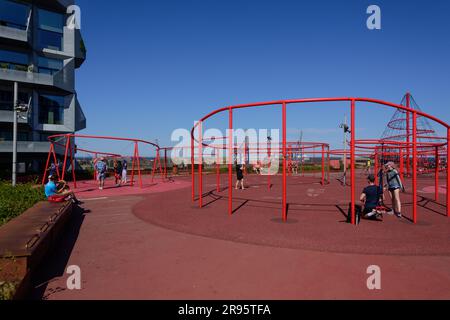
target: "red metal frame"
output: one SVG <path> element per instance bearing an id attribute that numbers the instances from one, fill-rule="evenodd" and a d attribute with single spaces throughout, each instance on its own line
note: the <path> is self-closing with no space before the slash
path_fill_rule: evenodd
<path id="1" fill-rule="evenodd" d="M 139 143 L 153 147 L 155 149 L 156 155 L 152 172 L 152 181 L 157 169 L 156 163 L 159 163 L 159 172 L 164 179 L 164 173 L 161 167 L 160 152 L 159 152 L 161 148 L 155 143 L 139 139 L 125 138 L 119 137 L 101 136 L 74 134 L 62 134 L 50 136 L 48 139 L 50 143 L 50 149 L 43 175 L 42 184 L 45 183 L 47 169 L 52 155 L 56 164 L 57 160 L 55 150 L 55 144 L 65 148 L 62 174 L 60 174 L 58 168 L 57 170 L 58 178 L 64 180 L 68 161 L 70 161 L 72 168 L 72 176 L 75 190 L 77 187 L 76 173 L 75 166 L 75 152 L 80 151 L 95 154 L 95 156 L 101 155 L 115 157 L 122 157 L 123 155 L 83 149 L 76 147 L 76 145 L 72 146 L 73 142 L 72 142 L 75 138 L 84 139 L 98 139 L 102 140 L 125 141 L 134 142 L 134 153 L 132 159 L 132 170 L 130 183 L 132 187 L 134 184 L 135 169 L 137 166 L 139 183 L 140 188 L 143 187 L 140 161 L 139 148 Z M 65 143 L 63 144 L 58 141 L 60 139 L 65 139 Z"/>
<path id="2" fill-rule="evenodd" d="M 286 110 L 288 105 L 293 104 L 329 102 L 350 102 L 351 114 L 351 141 L 350 145 L 351 175 L 351 207 L 352 223 L 356 224 L 355 213 L 356 193 L 355 176 L 355 166 L 357 154 L 357 150 L 361 148 L 360 144 L 384 144 L 395 145 L 400 150 L 395 154 L 401 158 L 400 164 L 403 175 L 403 149 L 406 149 L 406 170 L 409 175 L 410 152 L 412 148 L 413 158 L 412 178 L 413 190 L 413 221 L 417 224 L 417 165 L 418 155 L 425 154 L 425 149 L 435 147 L 446 148 L 447 164 L 447 214 L 450 218 L 450 168 L 448 165 L 448 159 L 450 159 L 450 149 L 449 145 L 450 137 L 450 126 L 445 122 L 421 111 L 410 108 L 408 94 L 407 99 L 407 106 L 392 103 L 377 99 L 352 97 L 332 98 L 321 98 L 271 101 L 249 104 L 230 106 L 218 109 L 208 114 L 199 121 L 201 124 L 208 119 L 215 115 L 227 111 L 229 114 L 228 133 L 228 185 L 229 189 L 228 200 L 228 213 L 232 216 L 232 172 L 233 150 L 234 146 L 232 138 L 233 122 L 233 111 L 237 109 L 272 106 L 282 106 L 282 118 L 283 126 L 282 143 L 283 169 L 282 171 L 283 179 L 282 217 L 285 222 L 287 218 L 287 199 L 286 166 L 287 154 L 286 145 L 287 141 L 286 132 Z M 407 131 L 407 142 L 403 143 L 396 141 L 373 140 L 369 141 L 360 140 L 356 141 L 356 123 L 355 112 L 357 102 L 363 102 L 381 106 L 385 106 L 405 111 L 408 119 L 412 113 L 413 119 L 413 143 L 409 142 L 409 121 L 407 120 L 408 126 Z M 440 144 L 424 143 L 418 144 L 418 134 L 422 133 L 417 131 L 417 117 L 424 117 L 441 125 L 447 129 L 447 138 L 439 138 L 446 141 Z M 193 153 L 195 140 L 194 131 L 199 126 L 198 123 L 191 129 L 191 159 L 194 159 Z M 194 188 L 195 178 L 195 169 L 193 164 L 192 169 L 192 199 L 195 200 L 195 192 Z M 375 165 L 378 169 L 378 150 L 375 146 Z M 199 178 L 202 182 L 202 171 L 200 165 L 199 174 Z M 202 195 L 200 191 L 199 198 L 201 207 Z M 199 154 L 200 164 L 202 161 L 202 153 Z M 199 149 L 201 150 L 203 144 L 200 140 Z"/>

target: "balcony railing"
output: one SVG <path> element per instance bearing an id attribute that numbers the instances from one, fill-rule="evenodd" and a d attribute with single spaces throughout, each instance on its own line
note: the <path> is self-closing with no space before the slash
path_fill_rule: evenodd
<path id="1" fill-rule="evenodd" d="M 0 63 L 0 79 L 15 82 L 21 82 L 39 85 L 57 87 L 64 90 L 71 92 L 74 90 L 74 85 L 73 74 L 70 73 L 64 68 L 53 75 L 43 73 L 31 72 L 28 67 L 24 66 L 16 65 L 8 63 Z"/>

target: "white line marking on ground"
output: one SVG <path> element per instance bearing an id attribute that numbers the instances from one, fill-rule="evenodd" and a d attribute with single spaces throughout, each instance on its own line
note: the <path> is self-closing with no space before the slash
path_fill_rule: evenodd
<path id="1" fill-rule="evenodd" d="M 109 198 L 107 197 L 101 197 L 97 198 L 83 199 L 80 198 L 81 201 L 89 201 L 104 200 Z"/>

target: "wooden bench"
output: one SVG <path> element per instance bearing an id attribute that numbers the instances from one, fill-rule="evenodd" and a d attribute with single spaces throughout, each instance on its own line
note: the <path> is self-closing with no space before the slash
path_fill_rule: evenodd
<path id="1" fill-rule="evenodd" d="M 60 203 L 40 202 L 19 216 L 0 228 L 0 283 L 4 282 L 15 285 L 16 290 L 14 296 L 15 299 L 25 298 L 30 288 L 32 274 L 37 268 L 45 257 L 55 248 L 66 224 L 72 213 L 73 203 L 70 201 Z"/>

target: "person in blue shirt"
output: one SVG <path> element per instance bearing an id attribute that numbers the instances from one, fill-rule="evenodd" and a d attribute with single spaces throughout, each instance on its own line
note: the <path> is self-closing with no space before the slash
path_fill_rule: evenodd
<path id="1" fill-rule="evenodd" d="M 105 182 L 107 170 L 107 165 L 105 161 L 105 158 L 102 157 L 97 161 L 95 165 L 95 169 L 97 173 L 97 179 L 99 183 L 99 189 L 102 190 L 103 190 Z"/>
<path id="2" fill-rule="evenodd" d="M 71 190 L 70 189 L 65 181 L 61 181 L 57 183 L 55 178 L 52 174 L 48 178 L 49 180 L 45 187 L 44 191 L 47 198 L 48 199 L 52 197 L 64 198 L 66 200 L 71 200 L 73 203 L 78 204 L 83 203 L 79 201 L 76 197 L 73 191 Z"/>
<path id="3" fill-rule="evenodd" d="M 364 207 L 362 214 L 364 218 L 369 219 L 376 219 L 383 216 L 377 212 L 376 209 L 378 205 L 380 200 L 384 196 L 380 192 L 378 186 L 375 185 L 375 176 L 371 173 L 367 178 L 367 180 L 369 185 L 363 189 L 360 199 Z"/>

